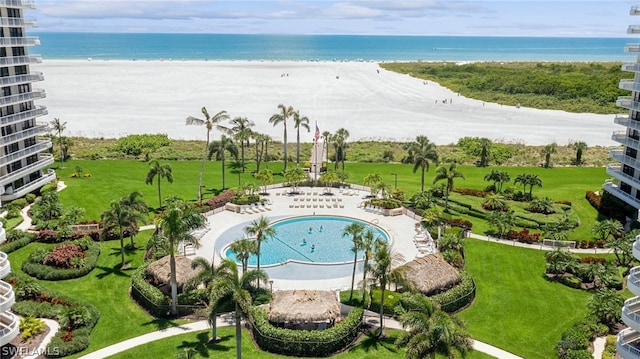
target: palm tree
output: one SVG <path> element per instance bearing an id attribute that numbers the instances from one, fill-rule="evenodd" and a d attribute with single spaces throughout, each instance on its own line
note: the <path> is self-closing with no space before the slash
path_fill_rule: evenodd
<path id="1" fill-rule="evenodd" d="M 374 256 L 374 249 L 382 239 L 378 236 L 377 238 L 371 229 L 367 229 L 367 230 L 362 237 L 360 245 L 364 253 L 363 273 L 363 277 L 362 284 L 363 282 L 362 298 L 361 300 L 364 307 L 365 297 L 366 292 L 364 289 L 364 283 L 367 283 L 367 273 L 370 267 L 369 262 Z"/>
<path id="2" fill-rule="evenodd" d="M 534 174 L 528 174 L 524 173 L 517 176 L 514 180 L 514 185 L 519 183 L 523 185 L 523 191 L 526 191 L 527 186 L 529 186 L 528 199 L 532 199 L 532 190 L 534 186 L 542 187 L 542 181 L 538 175 Z"/>
<path id="3" fill-rule="evenodd" d="M 487 195 L 482 203 L 482 208 L 493 211 L 503 211 L 508 208 L 506 199 L 503 195 L 497 194 L 491 194 Z"/>
<path id="4" fill-rule="evenodd" d="M 342 171 L 344 171 L 345 167 L 346 152 L 347 144 L 347 140 L 350 135 L 349 131 L 343 128 L 338 129 L 333 137 L 334 142 L 336 146 L 336 165 L 335 169 L 337 169 L 337 165 L 338 159 L 342 164 Z"/>
<path id="5" fill-rule="evenodd" d="M 204 115 L 204 119 L 195 118 L 191 116 L 187 117 L 186 122 L 187 125 L 196 125 L 200 126 L 204 125 L 207 131 L 206 141 L 199 177 L 198 200 L 201 204 L 202 201 L 202 187 L 203 175 L 205 166 L 205 162 L 209 151 L 210 135 L 211 130 L 218 124 L 223 121 L 230 119 L 226 111 L 221 111 L 216 114 L 212 117 L 209 114 L 206 107 L 202 107 L 201 111 Z M 217 128 L 222 129 L 223 127 L 218 125 Z"/>
<path id="6" fill-rule="evenodd" d="M 425 135 L 419 135 L 414 142 L 408 145 L 408 150 L 410 151 L 414 166 L 413 170 L 414 174 L 419 168 L 421 171 L 421 192 L 424 192 L 424 178 L 425 172 L 429 170 L 430 161 L 437 163 L 438 159 L 438 155 L 436 151 L 436 145 L 430 141 Z"/>
<path id="7" fill-rule="evenodd" d="M 353 245 L 351 249 L 354 254 L 354 258 L 352 274 L 351 287 L 349 301 L 351 301 L 353 297 L 353 293 L 355 282 L 355 275 L 357 263 L 358 255 L 358 251 L 362 249 L 362 235 L 365 228 L 363 224 L 357 222 L 353 222 L 343 228 L 343 237 L 351 236 L 352 242 Z"/>
<path id="8" fill-rule="evenodd" d="M 485 181 L 489 181 L 494 183 L 493 184 L 496 193 L 501 193 L 502 191 L 503 184 L 511 181 L 509 173 L 505 171 L 495 170 L 491 170 L 491 172 L 487 173 L 484 178 Z"/>
<path id="9" fill-rule="evenodd" d="M 452 163 L 449 167 L 441 166 L 437 168 L 435 176 L 433 182 L 434 184 L 442 180 L 446 180 L 445 193 L 445 212 L 448 208 L 448 201 L 449 191 L 453 190 L 455 178 L 460 178 L 465 179 L 463 174 L 457 170 L 457 163 Z"/>
<path id="10" fill-rule="evenodd" d="M 294 128 L 296 128 L 297 132 L 296 155 L 296 162 L 299 166 L 300 158 L 300 129 L 301 127 L 307 130 L 307 132 L 310 132 L 309 121 L 308 117 L 300 115 L 298 110 L 293 113 L 293 118 Z"/>
<path id="11" fill-rule="evenodd" d="M 176 271 L 175 254 L 177 246 L 180 242 L 198 245 L 198 238 L 192 235 L 191 231 L 205 225 L 205 218 L 198 212 L 196 208 L 185 202 L 180 199 L 173 199 L 167 202 L 167 208 L 158 218 L 156 222 L 156 235 L 165 242 L 169 252 L 170 258 L 170 275 L 171 297 L 171 314 L 177 315 L 177 290 Z"/>
<path id="12" fill-rule="evenodd" d="M 578 167 L 582 164 L 582 157 L 583 153 L 588 147 L 588 146 L 585 142 L 579 141 L 574 143 L 570 146 L 576 151 L 576 155 L 575 162 Z"/>
<path id="13" fill-rule="evenodd" d="M 148 213 L 148 207 L 146 203 L 142 198 L 143 194 L 137 191 L 133 191 L 127 196 L 122 197 L 120 200 L 120 205 L 127 207 L 132 211 L 139 214 L 144 218 L 143 214 Z M 131 232 L 130 239 L 131 240 L 130 247 L 131 249 L 135 249 L 134 237 L 135 229 L 137 228 L 133 227 Z"/>
<path id="14" fill-rule="evenodd" d="M 221 272 L 220 278 L 214 282 L 213 286 L 210 293 L 210 307 L 214 310 L 223 301 L 230 300 L 235 306 L 236 350 L 236 355 L 237 359 L 241 359 L 242 355 L 241 327 L 242 315 L 248 311 L 252 303 L 251 296 L 247 288 L 250 288 L 250 284 L 256 281 L 261 282 L 265 282 L 269 279 L 265 272 L 257 270 L 252 270 L 241 276 L 239 275 L 236 263 L 227 258 L 223 260 L 221 265 L 226 269 Z"/>
<path id="15" fill-rule="evenodd" d="M 162 205 L 161 188 L 160 182 L 163 177 L 170 183 L 174 182 L 173 181 L 172 168 L 170 164 L 161 164 L 156 160 L 154 160 L 149 163 L 150 169 L 146 177 L 145 182 L 147 184 L 152 184 L 154 177 L 158 176 L 157 182 L 159 203 L 159 207 L 163 206 Z"/>
<path id="16" fill-rule="evenodd" d="M 232 243 L 229 248 L 236 254 L 236 258 L 241 262 L 242 266 L 242 271 L 243 275 L 246 274 L 248 267 L 248 261 L 252 253 L 253 254 L 258 254 L 258 241 L 243 238 Z"/>
<path id="17" fill-rule="evenodd" d="M 101 218 L 103 225 L 102 235 L 103 237 L 110 231 L 117 231 L 120 240 L 121 254 L 121 269 L 126 268 L 124 245 L 124 231 L 128 228 L 134 228 L 137 224 L 138 221 L 144 221 L 144 218 L 136 211 L 127 206 L 123 206 L 121 202 L 113 200 L 110 204 L 110 209 L 105 211 L 101 214 Z"/>
<path id="18" fill-rule="evenodd" d="M 332 139 L 332 134 L 328 131 L 323 131 L 322 133 L 322 137 L 324 140 L 324 147 L 326 154 L 326 158 L 328 162 L 329 156 L 329 144 L 331 143 Z M 328 165 L 327 163 L 327 167 L 328 169 Z"/>
<path id="19" fill-rule="evenodd" d="M 382 176 L 378 173 L 371 173 L 364 177 L 363 181 L 363 185 L 370 187 L 371 193 L 373 195 L 375 195 L 374 190 L 377 184 L 383 182 Z"/>
<path id="20" fill-rule="evenodd" d="M 297 167 L 291 167 L 284 171 L 283 172 L 285 181 L 290 184 L 291 184 L 292 188 L 297 189 L 299 183 L 309 178 L 308 177 L 303 168 L 295 166 Z"/>
<path id="21" fill-rule="evenodd" d="M 269 122 L 274 126 L 282 124 L 284 129 L 283 139 L 284 145 L 284 166 L 283 170 L 287 169 L 288 158 L 287 149 L 287 121 L 292 115 L 293 117 L 294 110 L 292 106 L 286 106 L 282 104 L 278 104 L 278 108 L 280 112 L 275 114 L 270 117 Z"/>
<path id="22" fill-rule="evenodd" d="M 544 168 L 549 168 L 550 166 L 551 159 L 551 155 L 556 153 L 557 151 L 557 145 L 556 143 L 552 143 L 547 145 L 542 149 L 542 154 L 544 155 L 545 159 L 544 164 Z"/>
<path id="23" fill-rule="evenodd" d="M 66 126 L 67 122 L 61 122 L 59 118 L 53 118 L 55 119 L 49 123 L 53 126 L 53 130 L 57 132 L 58 140 L 60 151 L 60 168 L 63 168 L 64 155 L 63 146 L 62 132 L 66 129 Z"/>
<path id="24" fill-rule="evenodd" d="M 237 159 L 238 154 L 237 147 L 229 137 L 222 135 L 220 141 L 215 141 L 210 144 L 208 157 L 211 159 L 215 153 L 216 159 L 221 161 L 222 169 L 222 189 L 226 189 L 225 180 L 226 179 L 225 172 L 225 162 L 226 158 L 225 153 L 228 152 L 232 155 L 234 159 Z"/>
<path id="25" fill-rule="evenodd" d="M 269 220 L 265 216 L 261 216 L 258 218 L 251 222 L 249 226 L 244 229 L 246 233 L 251 236 L 255 236 L 255 240 L 257 241 L 257 270 L 260 271 L 260 265 L 261 243 L 266 240 L 272 237 L 276 234 L 276 230 L 270 226 Z"/>
<path id="26" fill-rule="evenodd" d="M 579 260 L 575 257 L 566 249 L 559 247 L 552 251 L 547 251 L 545 254 L 545 259 L 547 263 L 546 268 L 546 272 L 554 275 L 554 277 L 558 275 L 566 272 L 575 270 L 578 268 Z"/>
<path id="27" fill-rule="evenodd" d="M 612 237 L 620 237 L 624 231 L 624 227 L 621 222 L 615 219 L 608 219 L 602 221 L 596 222 L 592 228 L 592 233 L 596 234 L 600 240 L 606 241 Z"/>
<path id="28" fill-rule="evenodd" d="M 526 209 L 529 211 L 537 213 L 541 213 L 546 215 L 551 214 L 556 212 L 553 205 L 553 201 L 547 197 L 541 198 L 533 199 L 529 205 Z"/>
<path id="29" fill-rule="evenodd" d="M 621 318 L 621 309 L 624 304 L 624 297 L 613 289 L 599 289 L 594 295 L 590 297 L 587 303 L 587 308 L 590 314 L 599 320 L 600 322 L 609 326 L 619 322 Z"/>
<path id="30" fill-rule="evenodd" d="M 490 225 L 497 228 L 499 237 L 504 237 L 507 232 L 514 226 L 515 222 L 515 216 L 514 211 L 510 210 L 511 211 L 493 211 L 487 216 L 487 220 Z"/>
<path id="31" fill-rule="evenodd" d="M 251 127 L 255 126 L 255 123 L 249 120 L 245 117 L 235 117 L 231 122 L 232 127 L 230 129 L 230 133 L 232 133 L 234 139 L 240 143 L 241 155 L 241 162 L 242 172 L 245 173 L 245 146 L 249 146 L 249 141 L 252 136 L 252 132 Z"/>
<path id="32" fill-rule="evenodd" d="M 407 283 L 404 276 L 403 270 L 399 266 L 405 262 L 404 258 L 397 252 L 392 252 L 388 243 L 383 241 L 376 242 L 371 272 L 372 276 L 377 283 L 381 291 L 380 314 L 380 327 L 378 336 L 382 335 L 384 327 L 384 307 L 385 291 L 387 286 L 393 279 L 396 283 L 403 284 Z"/>
<path id="33" fill-rule="evenodd" d="M 256 175 L 256 179 L 261 183 L 263 188 L 263 192 L 266 193 L 267 191 L 267 185 L 273 182 L 273 173 L 272 171 L 268 169 L 263 169 L 265 170 L 259 171 Z"/>

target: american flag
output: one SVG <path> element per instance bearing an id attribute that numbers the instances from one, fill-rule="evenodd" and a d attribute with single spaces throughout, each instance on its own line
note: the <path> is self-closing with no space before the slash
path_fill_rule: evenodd
<path id="1" fill-rule="evenodd" d="M 316 145 L 318 142 L 318 140 L 320 136 L 320 132 L 316 122 L 316 127 L 315 131 L 314 138 Z"/>

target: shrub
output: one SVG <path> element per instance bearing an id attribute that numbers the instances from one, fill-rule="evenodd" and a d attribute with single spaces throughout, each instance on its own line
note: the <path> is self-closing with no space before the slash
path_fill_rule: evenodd
<path id="1" fill-rule="evenodd" d="M 20 319 L 19 326 L 22 341 L 27 341 L 31 338 L 43 332 L 46 326 L 46 324 L 42 320 L 29 316 Z"/>
<path id="2" fill-rule="evenodd" d="M 64 248 L 64 252 L 50 257 L 53 252 L 43 248 L 35 250 L 29 256 L 22 264 L 22 270 L 29 275 L 42 280 L 63 280 L 81 277 L 91 272 L 96 266 L 100 252 L 100 244 L 96 242 L 92 242 L 83 252 L 78 252 L 84 254 L 83 258 L 80 262 L 76 260 L 72 262 L 72 258 L 79 258 L 77 257 L 67 257 L 73 253 L 79 253 L 75 251 L 67 252 Z M 55 263 L 68 263 L 68 267 L 56 267 L 45 264 L 48 258 Z M 80 245 L 72 244 L 66 244 L 56 247 L 71 248 L 73 246 L 79 249 L 86 245 L 86 241 Z"/>
<path id="3" fill-rule="evenodd" d="M 55 192 L 57 189 L 57 182 L 51 182 L 53 183 L 49 183 L 40 188 L 40 193 L 42 194 L 50 192 Z"/>
<path id="4" fill-rule="evenodd" d="M 475 297 L 475 292 L 476 288 L 472 277 L 465 272 L 461 272 L 461 282 L 456 286 L 444 292 L 430 297 L 433 302 L 439 304 L 442 310 L 451 313 L 455 312 L 469 305 Z"/>
<path id="5" fill-rule="evenodd" d="M 486 191 L 476 189 L 462 188 L 455 188 L 451 190 L 453 191 L 452 192 L 458 193 L 464 195 L 468 195 L 478 197 L 485 197 L 491 193 Z"/>
<path id="6" fill-rule="evenodd" d="M 28 201 L 26 202 L 30 204 L 34 203 L 35 199 L 36 199 L 36 195 L 33 193 L 28 193 L 27 195 L 26 193 L 25 200 Z"/>
<path id="7" fill-rule="evenodd" d="M 223 206 L 228 202 L 230 202 L 232 198 L 236 196 L 236 194 L 234 190 L 228 190 L 214 197 L 207 200 L 206 203 L 210 208 L 211 209 L 215 209 Z"/>
<path id="8" fill-rule="evenodd" d="M 142 265 L 131 274 L 132 286 L 131 295 L 138 303 L 153 315 L 158 316 L 163 316 L 167 314 L 167 309 L 169 305 L 169 299 L 156 287 L 146 281 L 146 271 L 150 262 L 149 262 Z"/>
<path id="9" fill-rule="evenodd" d="M 463 228 L 461 229 L 466 229 L 470 230 L 471 229 L 473 225 L 470 221 L 459 218 L 447 218 L 447 223 L 449 226 Z"/>
<path id="10" fill-rule="evenodd" d="M 527 243 L 531 244 L 540 240 L 540 233 L 529 233 L 529 229 L 525 228 L 518 232 L 513 230 L 509 230 L 506 234 L 507 239 L 516 240 L 523 243 Z"/>
<path id="11" fill-rule="evenodd" d="M 62 269 L 71 267 L 71 262 L 72 258 L 84 258 L 85 254 L 81 248 L 75 244 L 70 243 L 66 243 L 57 246 L 53 248 L 49 254 L 45 257 L 42 263 L 46 265 Z"/>
<path id="12" fill-rule="evenodd" d="M 605 264 L 606 262 L 606 258 L 598 257 L 594 257 L 588 256 L 580 259 L 580 262 L 583 263 L 598 263 Z"/>
<path id="13" fill-rule="evenodd" d="M 35 240 L 35 236 L 34 234 L 17 230 L 12 230 L 7 233 L 7 241 L 0 245 L 0 250 L 8 254 L 12 252 L 25 246 Z"/>
<path id="14" fill-rule="evenodd" d="M 564 276 L 560 277 L 560 282 L 565 285 L 571 288 L 578 289 L 582 288 L 581 287 L 582 281 L 583 280 L 578 277 L 572 276 Z"/>

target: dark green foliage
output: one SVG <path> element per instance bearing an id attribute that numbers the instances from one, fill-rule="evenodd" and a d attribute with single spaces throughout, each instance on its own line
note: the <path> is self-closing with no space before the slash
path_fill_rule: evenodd
<path id="1" fill-rule="evenodd" d="M 8 254 L 12 252 L 25 246 L 35 240 L 35 235 L 31 233 L 26 232 L 17 230 L 12 230 L 7 233 L 7 241 L 0 245 L 0 250 L 5 253 Z"/>
<path id="2" fill-rule="evenodd" d="M 250 313 L 253 335 L 256 342 L 261 349 L 269 352 L 296 357 L 324 357 L 329 356 L 345 348 L 357 338 L 363 314 L 363 309 L 355 307 L 344 320 L 330 328 L 323 330 L 297 330 L 278 328 L 270 324 L 267 318 L 267 312 L 259 307 L 252 307 Z"/>
<path id="3" fill-rule="evenodd" d="M 119 138 L 113 150 L 119 152 L 124 155 L 135 156 L 139 156 L 146 150 L 156 151 L 161 147 L 170 145 L 171 141 L 166 134 L 141 134 L 139 135 L 128 135 L 128 136 Z"/>
<path id="4" fill-rule="evenodd" d="M 560 282 L 565 285 L 572 288 L 579 289 L 581 288 L 582 280 L 581 278 L 573 276 L 564 276 L 560 278 Z"/>
<path id="5" fill-rule="evenodd" d="M 78 268 L 58 268 L 43 264 L 45 258 L 52 251 L 44 249 L 34 250 L 30 256 L 22 263 L 22 270 L 26 273 L 36 278 L 44 280 L 63 280 L 82 277 L 90 272 L 95 268 L 100 252 L 100 244 L 96 242 L 84 242 L 85 252 L 84 264 Z"/>
<path id="6" fill-rule="evenodd" d="M 148 262 L 142 265 L 131 274 L 132 285 L 131 292 L 132 297 L 142 306 L 153 315 L 160 316 L 166 315 L 169 307 L 169 298 L 163 294 L 160 290 L 145 280 L 147 267 L 152 262 Z"/>
<path id="7" fill-rule="evenodd" d="M 465 272 L 461 272 L 461 282 L 456 286 L 442 293 L 429 297 L 433 302 L 438 304 L 443 311 L 450 313 L 456 312 L 470 304 L 475 297 L 475 292 L 476 288 L 472 277 Z"/>
<path id="8" fill-rule="evenodd" d="M 561 340 L 557 343 L 556 348 L 559 358 L 563 359 L 576 358 L 592 358 L 591 354 L 587 350 L 591 340 L 598 336 L 606 334 L 608 330 L 607 326 L 600 324 L 595 320 L 591 318 L 586 318 L 581 321 L 576 323 L 562 333 Z M 589 357 L 585 356 L 585 352 L 589 354 Z"/>

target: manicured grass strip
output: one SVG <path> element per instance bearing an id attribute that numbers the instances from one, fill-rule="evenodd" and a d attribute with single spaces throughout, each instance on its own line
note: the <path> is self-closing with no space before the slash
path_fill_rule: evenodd
<path id="1" fill-rule="evenodd" d="M 236 358 L 236 350 L 235 329 L 231 327 L 218 328 L 217 334 L 223 339 L 215 347 L 206 343 L 210 335 L 210 330 L 190 333 L 167 338 L 136 347 L 107 358 L 111 359 L 168 358 L 173 357 L 182 350 L 193 347 L 197 352 L 193 358 L 202 358 L 231 359 Z M 387 331 L 388 337 L 380 342 L 370 337 L 364 337 L 353 347 L 333 357 L 341 359 L 364 359 L 405 358 L 405 349 L 399 349 L 393 344 L 399 332 L 392 330 Z M 243 329 L 242 338 L 242 351 L 243 357 L 252 358 L 291 358 L 261 351 L 255 347 L 248 332 Z M 493 358 L 485 354 L 474 351 L 467 358 L 474 359 Z"/>
<path id="2" fill-rule="evenodd" d="M 551 358 L 557 356 L 554 348 L 564 330 L 586 315 L 586 302 L 591 293 L 569 288 L 559 283 L 547 281 L 543 275 L 545 268 L 544 251 L 514 247 L 508 245 L 469 239 L 465 243 L 466 270 L 473 276 L 477 286 L 477 296 L 471 307 L 458 314 L 465 322 L 473 338 L 485 342 L 526 358 Z"/>

